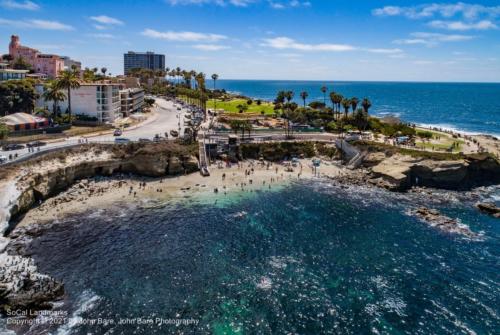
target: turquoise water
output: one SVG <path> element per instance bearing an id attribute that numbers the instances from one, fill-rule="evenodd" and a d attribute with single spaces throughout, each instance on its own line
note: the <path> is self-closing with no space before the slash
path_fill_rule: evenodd
<path id="1" fill-rule="evenodd" d="M 305 91 L 309 93 L 308 102 L 315 100 L 323 101 L 323 93 L 319 90 L 323 85 L 336 92 L 340 93 L 346 97 L 357 97 L 361 99 L 367 96 L 372 102 L 371 114 L 379 116 L 388 115 L 396 115 L 407 121 L 425 125 L 429 125 L 475 133 L 491 134 L 500 137 L 500 84 L 490 83 L 414 83 L 392 82 L 333 82 L 299 81 L 226 80 L 218 80 L 217 87 L 233 92 L 238 92 L 247 96 L 268 100 L 273 100 L 279 90 L 291 90 L 295 92 L 295 101 L 301 105 L 300 92 Z M 329 98 L 327 93 L 327 103 Z"/>
<path id="2" fill-rule="evenodd" d="M 497 220 L 477 212 L 467 197 L 453 193 L 435 199 L 389 193 L 384 191 L 337 187 L 323 181 L 295 183 L 276 192 L 259 192 L 226 205 L 188 204 L 167 205 L 153 209 L 114 207 L 107 210 L 68 218 L 48 230 L 31 243 L 30 250 L 41 270 L 64 282 L 67 294 L 64 308 L 69 310 L 73 324 L 51 329 L 59 334 L 171 334 L 474 334 L 495 334 L 500 328 L 500 284 L 499 280 L 500 228 Z M 460 220 L 482 237 L 472 240 L 441 232 L 406 214 L 408 207 L 426 204 Z M 116 320 L 127 318 L 170 318 L 199 321 L 196 325 L 82 325 L 75 321 L 102 318 Z"/>

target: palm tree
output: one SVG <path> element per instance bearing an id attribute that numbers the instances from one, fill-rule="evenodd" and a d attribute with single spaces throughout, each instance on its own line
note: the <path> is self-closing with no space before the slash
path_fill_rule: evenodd
<path id="1" fill-rule="evenodd" d="M 322 86 L 321 89 L 322 94 L 323 92 L 324 98 L 324 102 L 326 108 L 326 93 L 328 90 L 329 89 L 325 86 Z"/>
<path id="2" fill-rule="evenodd" d="M 216 112 L 216 103 L 217 103 L 215 91 L 216 89 L 216 81 L 217 81 L 219 77 L 218 74 L 212 74 L 211 79 L 212 77 L 213 83 L 213 90 L 214 106 L 214 112 Z"/>
<path id="3" fill-rule="evenodd" d="M 351 101 L 350 99 L 346 99 L 344 98 L 341 102 L 342 106 L 344 109 L 344 118 L 347 119 L 348 114 L 350 106 L 351 106 Z"/>
<path id="4" fill-rule="evenodd" d="M 78 79 L 76 71 L 63 70 L 60 74 L 59 78 L 54 83 L 56 89 L 67 90 L 68 106 L 69 121 L 71 124 L 71 89 L 75 89 L 80 87 L 80 83 Z"/>
<path id="5" fill-rule="evenodd" d="M 106 67 L 102 67 L 101 70 L 101 72 L 105 78 L 106 75 L 107 69 Z"/>
<path id="6" fill-rule="evenodd" d="M 357 107 L 359 103 L 359 99 L 356 97 L 352 97 L 350 100 L 350 102 L 353 113 L 357 110 Z"/>
<path id="7" fill-rule="evenodd" d="M 51 101 L 53 102 L 53 117 L 56 116 L 58 102 L 64 101 L 66 99 L 66 95 L 58 88 L 53 84 L 49 84 L 51 85 L 48 85 L 46 90 L 43 92 L 42 96 L 46 102 Z"/>
<path id="8" fill-rule="evenodd" d="M 335 94 L 334 97 L 334 103 L 336 104 L 337 114 L 338 118 L 340 118 L 340 109 L 341 103 L 343 99 L 343 96 L 340 94 Z"/>
<path id="9" fill-rule="evenodd" d="M 288 103 L 290 103 L 294 96 L 294 92 L 292 91 L 286 91 L 285 93 L 285 97 Z"/>
<path id="10" fill-rule="evenodd" d="M 332 104 L 333 112 L 335 115 L 335 103 L 336 99 L 335 101 L 336 92 L 332 91 L 332 93 L 331 91 L 329 95 L 330 97 L 331 102 Z"/>
<path id="11" fill-rule="evenodd" d="M 300 95 L 303 100 L 304 108 L 306 107 L 306 100 L 309 95 L 308 94 L 306 91 L 304 91 L 300 93 Z"/>
<path id="12" fill-rule="evenodd" d="M 369 99 L 365 98 L 364 98 L 362 102 L 362 106 L 364 110 L 366 113 L 367 115 L 368 113 L 369 109 L 372 105 Z"/>
<path id="13" fill-rule="evenodd" d="M 176 75 L 177 79 L 178 77 L 178 82 L 176 83 L 179 83 L 180 78 L 182 71 L 180 67 L 178 67 L 175 69 Z"/>

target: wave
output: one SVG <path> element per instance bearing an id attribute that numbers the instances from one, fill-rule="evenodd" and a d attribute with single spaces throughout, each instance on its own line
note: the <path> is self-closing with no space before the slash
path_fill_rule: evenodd
<path id="1" fill-rule="evenodd" d="M 71 334 L 72 329 L 78 327 L 83 321 L 82 315 L 86 312 L 94 308 L 101 299 L 102 298 L 90 290 L 85 290 L 79 297 L 77 303 L 78 308 L 74 311 L 68 319 L 68 322 L 63 325 L 57 329 L 55 335 L 66 335 Z"/>
<path id="2" fill-rule="evenodd" d="M 500 138 L 500 133 L 477 131 L 473 131 L 461 128 L 458 127 L 453 125 L 447 124 L 432 124 L 420 123 L 416 123 L 417 126 L 424 128 L 436 128 L 448 131 L 460 133 L 468 135 L 488 135 L 493 136 L 497 138 Z"/>

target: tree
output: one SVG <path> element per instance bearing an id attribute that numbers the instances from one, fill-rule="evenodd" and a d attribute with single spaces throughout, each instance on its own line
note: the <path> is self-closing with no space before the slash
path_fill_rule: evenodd
<path id="1" fill-rule="evenodd" d="M 85 68 L 83 72 L 83 80 L 86 82 L 93 82 L 95 79 L 95 73 L 94 71 L 89 69 L 90 68 Z"/>
<path id="2" fill-rule="evenodd" d="M 68 106 L 68 110 L 69 120 L 71 124 L 71 116 L 72 112 L 71 105 L 71 89 L 76 89 L 80 87 L 80 83 L 78 79 L 77 72 L 68 70 L 66 70 L 61 72 L 59 77 L 54 84 L 56 89 L 67 90 Z"/>
<path id="3" fill-rule="evenodd" d="M 151 98 L 145 98 L 144 100 L 145 104 L 149 107 L 152 107 L 154 105 L 155 101 L 155 99 Z"/>
<path id="4" fill-rule="evenodd" d="M 246 104 L 240 104 L 236 106 L 239 112 L 239 113 L 243 113 L 248 110 L 248 105 Z"/>
<path id="5" fill-rule="evenodd" d="M 344 118 L 347 119 L 349 111 L 350 105 L 351 107 L 351 103 L 350 99 L 343 99 L 341 102 L 342 106 L 344 109 Z"/>
<path id="6" fill-rule="evenodd" d="M 218 111 L 217 110 L 217 101 L 215 93 L 216 87 L 216 81 L 217 81 L 219 77 L 218 74 L 212 74 L 211 79 L 212 77 L 213 83 L 213 89 L 214 107 L 214 112 Z"/>
<path id="7" fill-rule="evenodd" d="M 372 105 L 369 99 L 365 98 L 364 98 L 362 102 L 362 106 L 364 110 L 366 113 L 367 114 L 369 113 L 369 109 Z"/>
<path id="8" fill-rule="evenodd" d="M 105 78 L 106 75 L 107 69 L 106 67 L 102 67 L 101 70 L 101 72 Z"/>
<path id="9" fill-rule="evenodd" d="M 0 115 L 4 116 L 9 114 L 21 112 L 28 113 L 33 113 L 35 102 L 38 96 L 30 80 L 11 80 L 0 83 Z"/>
<path id="10" fill-rule="evenodd" d="M 306 100 L 309 95 L 308 94 L 306 91 L 304 91 L 300 93 L 300 95 L 303 101 L 304 109 L 306 106 Z"/>
<path id="11" fill-rule="evenodd" d="M 42 96 L 43 97 L 45 101 L 52 101 L 53 103 L 53 117 L 55 117 L 57 113 L 58 108 L 57 107 L 58 103 L 65 100 L 67 96 L 53 83 L 47 86 Z"/>
<path id="12" fill-rule="evenodd" d="M 12 65 L 13 69 L 20 70 L 32 70 L 32 66 L 22 57 L 17 57 Z"/>
<path id="13" fill-rule="evenodd" d="M 368 115 L 366 111 L 363 109 L 359 108 L 354 112 L 353 113 L 353 121 L 355 126 L 360 130 L 365 130 L 368 125 Z"/>
<path id="14" fill-rule="evenodd" d="M 326 107 L 326 94 L 328 90 L 329 89 L 325 86 L 322 86 L 321 89 L 322 94 L 323 92 L 324 100 L 324 104 Z"/>
<path id="15" fill-rule="evenodd" d="M 350 99 L 350 103 L 353 113 L 357 110 L 357 107 L 359 103 L 359 99 L 357 97 L 353 97 Z"/>
<path id="16" fill-rule="evenodd" d="M 9 130 L 6 124 L 2 122 L 0 122 L 0 139 L 3 139 L 7 138 L 9 131 Z"/>

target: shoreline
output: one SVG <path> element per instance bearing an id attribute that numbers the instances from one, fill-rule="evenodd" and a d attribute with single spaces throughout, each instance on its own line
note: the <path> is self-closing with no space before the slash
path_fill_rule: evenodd
<path id="1" fill-rule="evenodd" d="M 52 221 L 69 214 L 81 213 L 89 208 L 98 209 L 103 209 L 115 203 L 126 202 L 133 202 L 137 204 L 146 204 L 157 201 L 164 203 L 174 204 L 188 199 L 211 203 L 224 202 L 234 195 L 257 191 L 271 191 L 294 180 L 315 178 L 311 168 L 306 160 L 301 160 L 302 170 L 298 165 L 293 172 L 288 172 L 281 164 L 263 165 L 256 161 L 250 160 L 230 167 L 212 168 L 210 177 L 204 177 L 197 173 L 182 176 L 161 178 L 152 178 L 129 175 L 120 175 L 113 177 L 97 177 L 80 180 L 66 190 L 44 201 L 27 212 L 16 223 L 14 230 L 18 227 L 24 227 L 36 223 Z M 336 176 L 353 174 L 352 171 L 328 163 L 322 165 L 319 170 L 319 176 Z"/>

